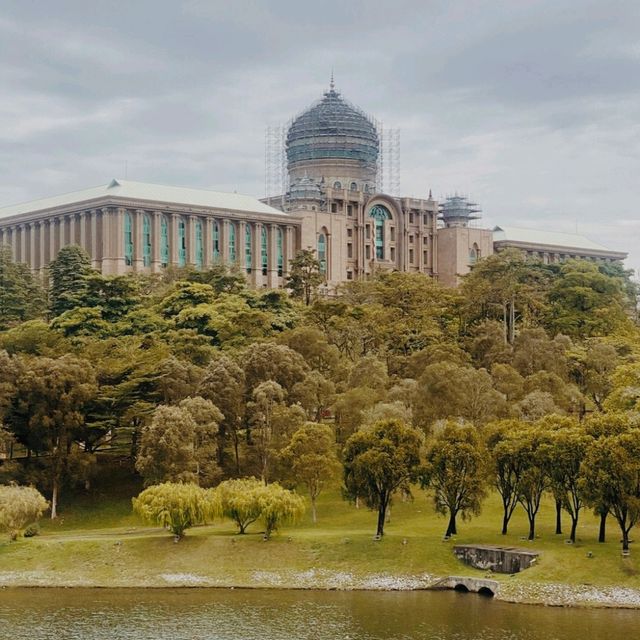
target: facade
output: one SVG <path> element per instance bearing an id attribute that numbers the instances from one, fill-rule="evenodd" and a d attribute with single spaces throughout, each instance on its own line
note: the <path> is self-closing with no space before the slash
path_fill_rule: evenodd
<path id="1" fill-rule="evenodd" d="M 293 120 L 285 139 L 289 190 L 285 193 L 261 201 L 252 197 L 198 189 L 154 185 L 113 179 L 108 185 L 0 209 L 0 244 L 11 245 L 15 260 L 28 264 L 35 272 L 43 272 L 64 245 L 80 245 L 90 254 L 93 266 L 107 275 L 134 272 L 157 272 L 169 266 L 204 268 L 220 262 L 244 270 L 251 286 L 276 288 L 284 285 L 290 261 L 300 249 L 314 249 L 325 277 L 328 292 L 341 282 L 366 278 L 378 269 L 425 273 L 453 287 L 478 259 L 510 245 L 552 261 L 566 255 L 619 261 L 627 255 L 609 251 L 585 239 L 559 241 L 560 234 L 539 236 L 514 233 L 511 228 L 479 229 L 470 224 L 478 218 L 479 208 L 462 197 L 453 195 L 439 205 L 430 194 L 425 198 L 399 197 L 377 191 L 381 141 L 374 121 L 336 91 L 332 83 L 323 97 Z"/>

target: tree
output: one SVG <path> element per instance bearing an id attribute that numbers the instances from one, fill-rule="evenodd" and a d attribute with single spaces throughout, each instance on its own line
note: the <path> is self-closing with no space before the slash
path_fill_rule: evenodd
<path id="1" fill-rule="evenodd" d="M 0 529 L 8 532 L 10 540 L 15 540 L 26 525 L 34 523 L 40 518 L 49 505 L 47 501 L 35 488 L 15 485 L 0 485 Z"/>
<path id="2" fill-rule="evenodd" d="M 449 520 L 445 537 L 457 534 L 456 518 L 460 514 L 464 520 L 479 513 L 482 501 L 486 494 L 485 483 L 485 454 L 476 428 L 468 425 L 462 426 L 450 420 L 433 440 L 427 452 L 425 468 L 421 480 L 424 488 L 432 487 L 435 508 L 437 512 L 444 515 L 449 514 Z"/>
<path id="3" fill-rule="evenodd" d="M 423 437 L 420 431 L 397 420 L 380 421 L 367 429 L 354 433 L 347 441 L 343 453 L 345 494 L 352 499 L 363 498 L 368 507 L 378 511 L 376 535 L 383 536 L 386 514 L 394 493 L 399 490 L 409 492 L 411 482 L 417 478 Z"/>
<path id="4" fill-rule="evenodd" d="M 43 289 L 26 264 L 13 262 L 11 247 L 0 245 L 0 329 L 4 329 L 16 323 L 40 317 L 45 307 L 45 299 Z"/>
<path id="5" fill-rule="evenodd" d="M 335 385 L 332 381 L 328 380 L 318 371 L 310 371 L 303 380 L 297 383 L 293 387 L 291 397 L 293 401 L 297 402 L 303 407 L 307 414 L 307 419 L 317 421 L 321 420 L 325 412 L 330 405 L 335 394 Z"/>
<path id="6" fill-rule="evenodd" d="M 302 249 L 296 253 L 295 257 L 290 261 L 289 274 L 285 286 L 291 290 L 293 296 L 297 298 L 301 298 L 308 307 L 319 286 L 325 279 L 320 262 L 315 256 L 315 250 L 311 249 Z"/>
<path id="7" fill-rule="evenodd" d="M 31 451 L 46 455 L 52 492 L 51 503 L 51 519 L 57 518 L 57 505 L 64 480 L 73 476 L 73 470 L 81 470 L 84 465 L 74 466 L 74 455 L 84 455 L 74 446 L 85 423 L 87 406 L 97 393 L 94 369 L 89 362 L 69 355 L 55 359 L 40 357 L 25 361 L 22 371 L 16 381 L 16 390 L 7 418 L 7 423 L 19 442 Z"/>
<path id="8" fill-rule="evenodd" d="M 214 493 L 220 508 L 221 515 L 234 521 L 237 525 L 239 534 L 245 534 L 248 526 L 260 518 L 262 511 L 261 497 L 264 484 L 255 478 L 246 478 L 244 479 L 233 479 L 224 481 L 217 486 Z"/>
<path id="9" fill-rule="evenodd" d="M 523 426 L 518 420 L 506 420 L 487 425 L 486 434 L 486 444 L 490 458 L 491 470 L 494 484 L 501 498 L 503 510 L 503 516 L 501 534 L 506 536 L 511 517 L 518 503 L 519 485 L 522 474 L 522 458 L 512 454 L 512 448 L 515 432 Z"/>
<path id="10" fill-rule="evenodd" d="M 576 543 L 576 532 L 579 514 L 584 505 L 582 491 L 580 487 L 581 477 L 581 466 L 592 438 L 576 423 L 568 428 L 559 428 L 549 433 L 548 439 L 543 445 L 544 454 L 548 461 L 550 486 L 554 496 L 561 506 L 569 515 L 572 521 L 570 536 L 571 542 Z"/>
<path id="11" fill-rule="evenodd" d="M 86 296 L 88 289 L 87 278 L 93 271 L 91 267 L 91 257 L 79 246 L 71 245 L 61 248 L 56 257 L 49 265 L 49 271 L 51 282 L 49 294 L 51 315 L 55 317 L 66 311 L 85 305 Z"/>
<path id="12" fill-rule="evenodd" d="M 291 392 L 295 384 L 303 380 L 310 369 L 300 354 L 286 346 L 269 342 L 251 344 L 242 355 L 240 363 L 244 371 L 246 383 L 246 392 L 249 397 L 260 383 L 271 380 L 279 384 L 287 393 Z"/>
<path id="13" fill-rule="evenodd" d="M 336 479 L 341 467 L 336 452 L 334 435 L 330 426 L 316 423 L 307 423 L 294 433 L 288 445 L 282 452 L 282 456 L 290 470 L 291 477 L 298 483 L 304 484 L 307 488 L 310 497 L 313 523 L 317 523 L 316 503 L 322 489 Z"/>
<path id="14" fill-rule="evenodd" d="M 288 490 L 283 488 L 277 483 L 273 483 L 260 489 L 259 494 L 260 516 L 265 525 L 265 535 L 266 539 L 270 538 L 272 533 L 278 529 L 283 523 L 295 523 L 304 513 L 305 507 L 303 498 Z"/>
<path id="15" fill-rule="evenodd" d="M 197 397 L 184 399 L 179 406 L 160 405 L 155 409 L 151 423 L 142 430 L 136 464 L 136 469 L 143 477 L 147 486 L 164 482 L 190 482 L 209 487 L 219 475 L 219 471 L 216 460 L 216 439 L 221 413 L 210 401 Z"/>
<path id="16" fill-rule="evenodd" d="M 177 539 L 181 539 L 187 529 L 200 524 L 205 524 L 217 514 L 216 502 L 211 499 L 207 491 L 191 483 L 186 484 L 169 482 L 148 487 L 132 500 L 133 510 L 144 520 L 167 528 Z"/>
<path id="17" fill-rule="evenodd" d="M 622 536 L 623 551 L 629 551 L 629 532 L 640 520 L 640 430 L 632 429 L 625 433 L 604 437 L 594 441 L 587 451 L 581 470 L 582 479 L 580 487 L 588 504 L 596 508 L 600 505 L 605 504 L 618 523 Z"/>

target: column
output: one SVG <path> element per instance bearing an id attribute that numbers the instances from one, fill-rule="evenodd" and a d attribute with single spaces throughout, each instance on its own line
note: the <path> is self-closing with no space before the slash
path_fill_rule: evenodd
<path id="1" fill-rule="evenodd" d="M 39 268 L 41 261 L 41 259 L 37 252 L 38 246 L 36 242 L 36 223 L 34 222 L 29 223 L 29 262 L 31 270 L 35 270 Z"/>
<path id="2" fill-rule="evenodd" d="M 132 226 L 133 224 L 133 242 L 134 246 L 133 251 L 133 258 L 132 260 L 133 270 L 138 272 L 143 270 L 144 266 L 144 237 L 143 230 L 144 216 L 145 214 L 143 210 L 136 210 L 133 215 Z"/>
<path id="3" fill-rule="evenodd" d="M 100 251 L 99 234 L 99 215 L 101 215 L 98 210 L 93 210 L 89 212 L 90 238 L 90 251 L 92 266 L 95 269 L 99 268 L 101 263 L 102 255 Z"/>
<path id="4" fill-rule="evenodd" d="M 213 221 L 211 217 L 207 216 L 203 221 L 203 267 L 206 269 L 212 265 L 213 243 Z"/>
<path id="5" fill-rule="evenodd" d="M 262 223 L 257 222 L 253 224 L 252 231 L 252 282 L 256 288 L 261 288 L 263 283 L 262 266 Z"/>
<path id="6" fill-rule="evenodd" d="M 294 246 L 293 229 L 291 225 L 287 225 L 284 230 L 283 249 L 283 276 L 285 279 L 288 277 L 290 268 L 290 261 L 295 257 Z"/>
<path id="7" fill-rule="evenodd" d="M 78 227 L 77 222 L 77 218 L 76 214 L 71 214 L 69 217 L 69 245 L 78 245 L 77 233 Z"/>
<path id="8" fill-rule="evenodd" d="M 196 262 L 196 227 L 198 219 L 195 215 L 188 216 L 185 232 L 186 236 L 186 261 L 187 265 L 195 266 Z"/>
<path id="9" fill-rule="evenodd" d="M 57 254 L 57 242 L 58 234 L 57 225 L 58 223 L 56 218 L 50 218 L 48 225 L 48 242 L 49 246 L 48 253 L 48 262 L 51 263 L 55 258 Z"/>
<path id="10" fill-rule="evenodd" d="M 47 240 L 48 228 L 48 223 L 44 220 L 40 220 L 39 225 L 38 242 L 39 246 L 38 250 L 40 258 L 38 267 L 41 272 L 46 268 L 49 262 L 48 253 L 48 244 Z"/>
<path id="11" fill-rule="evenodd" d="M 176 266 L 179 262 L 179 240 L 178 227 L 180 216 L 174 213 L 171 217 L 169 228 L 169 264 Z"/>
<path id="12" fill-rule="evenodd" d="M 162 213 L 158 211 L 154 211 L 152 215 L 151 250 L 151 271 L 154 273 L 161 271 L 161 262 L 160 258 L 161 248 L 161 227 Z"/>
<path id="13" fill-rule="evenodd" d="M 238 221 L 237 228 L 236 249 L 238 253 L 239 260 L 239 264 L 243 273 L 250 279 L 250 274 L 247 274 L 246 265 L 246 227 L 248 223 L 245 221 Z"/>
<path id="14" fill-rule="evenodd" d="M 88 253 L 90 253 L 90 250 L 88 238 L 88 222 L 89 224 L 88 216 L 88 212 L 83 211 L 79 213 L 79 243 L 82 248 Z"/>
<path id="15" fill-rule="evenodd" d="M 268 248 L 267 269 L 267 286 L 270 288 L 277 288 L 279 284 L 277 265 L 277 237 L 278 225 L 272 223 L 268 225 L 267 248 Z"/>
<path id="16" fill-rule="evenodd" d="M 19 262 L 27 263 L 27 237 L 26 239 L 27 231 L 27 225 L 22 223 L 19 227 L 20 238 L 19 245 Z"/>
<path id="17" fill-rule="evenodd" d="M 221 260 L 224 265 L 230 266 L 229 249 L 229 220 L 225 219 L 219 221 L 220 237 L 220 248 Z"/>
<path id="18" fill-rule="evenodd" d="M 101 243 L 101 270 L 104 275 L 112 274 L 114 270 L 113 255 L 113 245 L 112 236 L 115 231 L 115 209 L 106 208 L 102 210 Z"/>

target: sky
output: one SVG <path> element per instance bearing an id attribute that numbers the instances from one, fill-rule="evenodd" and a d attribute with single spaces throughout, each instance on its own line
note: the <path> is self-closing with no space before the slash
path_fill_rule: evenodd
<path id="1" fill-rule="evenodd" d="M 627 267 L 640 270 L 640 2 L 636 0 L 510 0 L 506 2 L 475 0 L 317 0 L 313 2 L 278 0 L 89 1 L 62 0 L 3 0 L 0 4 L 0 206 L 108 183 L 111 177 L 265 195 L 265 127 L 281 125 L 323 95 L 333 68 L 337 90 L 389 128 L 401 129 L 401 194 L 425 198 L 431 188 L 435 199 L 461 192 L 482 206 L 485 226 L 500 224 L 580 233 L 612 249 L 628 251 Z"/>

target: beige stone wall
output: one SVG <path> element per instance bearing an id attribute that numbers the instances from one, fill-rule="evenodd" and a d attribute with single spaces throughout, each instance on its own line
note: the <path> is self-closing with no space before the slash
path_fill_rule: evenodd
<path id="1" fill-rule="evenodd" d="M 464 227 L 452 227 L 437 229 L 437 244 L 438 278 L 443 286 L 453 287 L 458 285 L 461 276 L 469 272 L 471 267 L 470 252 L 472 248 L 477 247 L 479 251 L 478 259 L 492 255 L 493 249 L 492 232 L 489 230 Z"/>

